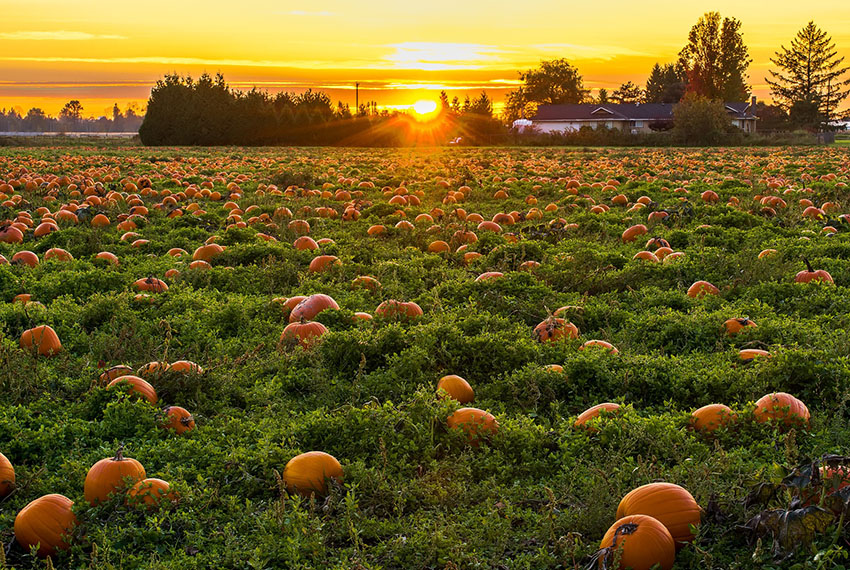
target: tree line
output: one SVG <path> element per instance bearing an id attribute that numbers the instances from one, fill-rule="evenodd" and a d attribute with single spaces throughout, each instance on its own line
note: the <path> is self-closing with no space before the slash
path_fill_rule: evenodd
<path id="1" fill-rule="evenodd" d="M 540 104 L 596 103 L 678 103 L 687 98 L 691 104 L 702 105 L 700 100 L 735 102 L 748 101 L 750 94 L 747 70 L 752 61 L 741 30 L 741 22 L 734 18 L 722 18 L 718 12 L 710 12 L 702 16 L 689 32 L 687 43 L 674 62 L 656 63 L 650 72 L 644 88 L 628 81 L 609 94 L 606 89 L 599 89 L 597 97 L 592 97 L 577 69 L 564 58 L 541 62 L 540 67 L 519 73 L 522 85 L 507 96 L 504 115 L 506 121 L 532 117 Z M 844 78 L 850 67 L 843 65 L 844 57 L 838 57 L 836 47 L 830 36 L 811 21 L 791 41 L 790 47 L 781 46 L 770 61 L 774 66 L 767 81 L 773 98 L 772 106 L 758 101 L 756 112 L 761 130 L 784 130 L 800 128 L 812 130 L 832 129 L 832 122 L 841 118 L 840 105 L 850 94 L 850 78 Z"/>
<path id="2" fill-rule="evenodd" d="M 103 115 L 97 118 L 87 118 L 83 116 L 84 108 L 78 99 L 67 102 L 56 117 L 47 114 L 41 108 L 33 107 L 24 115 L 13 109 L 0 109 L 0 132 L 81 132 L 98 133 L 137 132 L 142 122 L 143 116 L 135 104 L 131 104 L 122 112 L 117 103 L 113 105 L 111 116 Z"/>
<path id="3" fill-rule="evenodd" d="M 371 101 L 352 111 L 349 105 L 338 102 L 334 105 L 328 94 L 310 90 L 298 94 L 283 92 L 273 94 L 255 88 L 249 91 L 230 89 L 221 73 L 214 76 L 203 74 L 197 80 L 176 74 L 167 75 L 156 83 L 151 92 L 144 121 L 139 130 L 141 141 L 147 145 L 321 145 L 400 146 L 412 144 L 443 144 L 450 136 L 462 136 L 473 142 L 502 126 L 493 116 L 492 102 L 485 93 L 473 100 L 449 102 L 444 91 L 441 95 L 440 119 L 429 126 L 421 125 L 409 115 L 396 111 L 378 110 L 377 103 Z"/>

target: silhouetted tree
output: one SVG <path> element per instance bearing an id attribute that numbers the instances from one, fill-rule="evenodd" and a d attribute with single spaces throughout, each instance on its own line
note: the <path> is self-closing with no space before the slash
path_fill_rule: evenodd
<path id="1" fill-rule="evenodd" d="M 835 45 L 827 34 L 810 21 L 792 40 L 790 48 L 782 47 L 771 60 L 780 70 L 769 70 L 773 79 L 766 80 L 771 89 L 772 96 L 783 108 L 790 111 L 793 122 L 798 126 L 813 128 L 822 128 L 830 121 L 839 117 L 838 108 L 839 104 L 850 95 L 850 78 L 842 78 L 850 68 L 842 65 L 845 57 L 838 57 Z"/>
<path id="2" fill-rule="evenodd" d="M 646 83 L 645 96 L 646 103 L 678 103 L 684 95 L 687 85 L 687 79 L 685 70 L 681 69 L 677 64 L 669 64 L 661 65 L 656 62 Z"/>
<path id="3" fill-rule="evenodd" d="M 737 129 L 732 123 L 723 102 L 711 99 L 690 91 L 673 110 L 673 138 L 678 142 L 690 145 L 714 145 L 728 141 L 730 137 L 736 134 Z"/>
<path id="4" fill-rule="evenodd" d="M 616 90 L 612 94 L 612 100 L 616 103 L 624 104 L 631 103 L 641 103 L 644 99 L 644 93 L 642 88 L 629 81 L 623 84 Z"/>
<path id="5" fill-rule="evenodd" d="M 541 104 L 555 104 L 580 103 L 588 96 L 589 91 L 584 88 L 582 78 L 577 69 L 569 64 L 568 60 L 562 58 L 542 62 L 538 68 L 528 70 L 520 73 L 520 79 L 524 82 L 521 87 L 508 95 L 508 101 L 505 114 L 507 120 L 512 121 L 529 112 L 533 113 L 532 109 Z"/>
<path id="6" fill-rule="evenodd" d="M 686 71 L 688 79 L 688 90 L 713 100 L 732 101 L 742 101 L 748 99 L 749 89 L 746 83 L 746 71 L 751 61 L 740 30 L 741 22 L 734 18 L 726 18 L 721 21 L 719 12 L 707 12 L 692 28 L 689 34 L 688 43 L 679 54 L 679 66 Z"/>

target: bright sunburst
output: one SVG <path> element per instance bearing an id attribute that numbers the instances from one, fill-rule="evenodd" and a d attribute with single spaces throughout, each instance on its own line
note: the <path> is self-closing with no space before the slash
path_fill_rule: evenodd
<path id="1" fill-rule="evenodd" d="M 432 100 L 418 100 L 412 107 L 418 118 L 431 118 L 430 115 L 432 115 L 436 112 L 437 108 L 437 103 Z"/>

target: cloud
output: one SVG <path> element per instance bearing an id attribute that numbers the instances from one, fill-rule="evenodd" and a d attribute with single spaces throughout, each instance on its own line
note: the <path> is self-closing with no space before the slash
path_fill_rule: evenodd
<path id="1" fill-rule="evenodd" d="M 397 68 L 431 71 L 484 69 L 503 62 L 502 54 L 503 50 L 495 46 L 479 44 L 458 43 L 422 42 L 404 42 L 385 46 L 396 50 L 382 59 Z"/>
<path id="2" fill-rule="evenodd" d="M 609 61 L 618 57 L 653 57 L 655 55 L 620 46 L 600 45 L 582 45 L 566 43 L 550 43 L 548 44 L 534 44 L 530 46 L 528 51 L 537 51 L 544 54 L 551 55 L 557 54 L 563 57 L 570 57 L 580 60 L 598 60 Z"/>
<path id="3" fill-rule="evenodd" d="M 4 32 L 0 33 L 0 39 L 5 40 L 40 41 L 74 41 L 97 40 L 122 40 L 127 38 L 125 36 L 108 34 L 93 34 L 85 32 L 69 31 L 19 31 L 17 32 Z"/>
<path id="4" fill-rule="evenodd" d="M 326 11 L 315 11 L 295 10 L 284 12 L 278 12 L 285 15 L 297 16 L 318 17 L 327 17 L 336 15 L 334 12 Z"/>

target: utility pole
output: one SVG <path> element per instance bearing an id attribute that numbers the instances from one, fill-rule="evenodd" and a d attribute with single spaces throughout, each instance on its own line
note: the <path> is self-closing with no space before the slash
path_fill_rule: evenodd
<path id="1" fill-rule="evenodd" d="M 356 112 L 357 114 L 359 111 L 359 82 L 355 82 L 355 94 L 356 100 L 355 104 Z"/>

